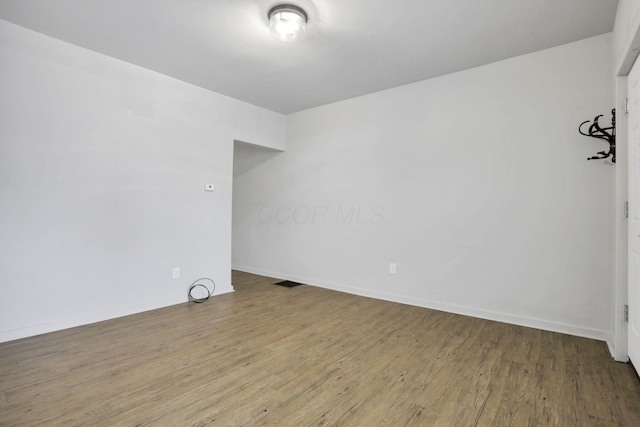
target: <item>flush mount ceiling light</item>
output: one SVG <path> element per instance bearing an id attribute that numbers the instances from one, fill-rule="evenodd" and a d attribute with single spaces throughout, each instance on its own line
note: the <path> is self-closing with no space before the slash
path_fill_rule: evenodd
<path id="1" fill-rule="evenodd" d="M 297 6 L 288 4 L 283 4 L 272 7 L 268 14 L 270 25 L 270 31 L 273 37 L 281 41 L 290 42 L 297 40 L 304 34 L 307 20 L 307 14 L 303 9 Z"/>

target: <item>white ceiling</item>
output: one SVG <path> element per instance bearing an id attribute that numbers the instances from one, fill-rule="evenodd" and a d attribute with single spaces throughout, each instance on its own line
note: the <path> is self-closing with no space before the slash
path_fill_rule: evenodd
<path id="1" fill-rule="evenodd" d="M 571 42 L 612 31 L 618 0 L 275 0 L 0 0 L 0 18 L 54 37 L 277 112 L 289 113 L 473 67 Z M 305 38 L 297 43 L 284 43 L 271 38 L 266 14 L 273 5 L 288 2 L 303 7 L 310 17 Z"/>

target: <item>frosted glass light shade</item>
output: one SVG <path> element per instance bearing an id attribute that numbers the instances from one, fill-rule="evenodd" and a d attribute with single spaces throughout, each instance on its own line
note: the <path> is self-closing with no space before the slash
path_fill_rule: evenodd
<path id="1" fill-rule="evenodd" d="M 281 41 L 290 42 L 297 40 L 304 34 L 307 20 L 307 15 L 301 8 L 291 5 L 281 5 L 273 7 L 269 12 L 270 30 L 273 37 Z"/>

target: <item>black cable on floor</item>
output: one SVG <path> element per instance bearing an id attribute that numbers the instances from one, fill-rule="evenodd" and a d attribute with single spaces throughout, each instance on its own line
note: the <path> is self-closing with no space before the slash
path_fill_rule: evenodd
<path id="1" fill-rule="evenodd" d="M 188 298 L 190 302 L 198 303 L 202 303 L 208 300 L 215 290 L 215 283 L 212 279 L 208 278 L 202 278 L 193 282 L 190 287 L 188 293 Z M 206 297 L 199 298 L 192 295 L 193 290 L 197 288 L 203 288 L 206 292 Z M 201 283 L 202 281 L 207 282 L 211 282 L 212 286 L 211 291 L 205 284 Z"/>

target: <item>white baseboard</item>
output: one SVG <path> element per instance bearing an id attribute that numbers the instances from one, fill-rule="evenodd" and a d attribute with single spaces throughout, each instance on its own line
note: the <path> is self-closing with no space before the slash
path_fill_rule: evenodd
<path id="1" fill-rule="evenodd" d="M 95 312 L 53 321 L 5 331 L 0 331 L 0 342 L 6 342 L 71 328 L 130 315 L 179 304 L 186 302 L 186 299 L 177 300 L 175 299 L 161 299 L 163 300 L 145 301 L 139 301 L 137 304 L 118 307 L 112 309 Z M 232 285 L 221 286 L 216 289 L 214 296 L 232 292 L 234 291 Z"/>
<path id="2" fill-rule="evenodd" d="M 540 319 L 530 318 L 513 314 L 498 312 L 476 308 L 456 305 L 407 296 L 362 289 L 340 284 L 319 281 L 314 279 L 289 275 L 245 266 L 233 265 L 232 269 L 259 275 L 298 282 L 351 294 L 405 304 L 489 320 L 571 335 L 607 342 L 611 349 L 610 335 L 608 331 L 594 329 L 558 322 Z"/>

